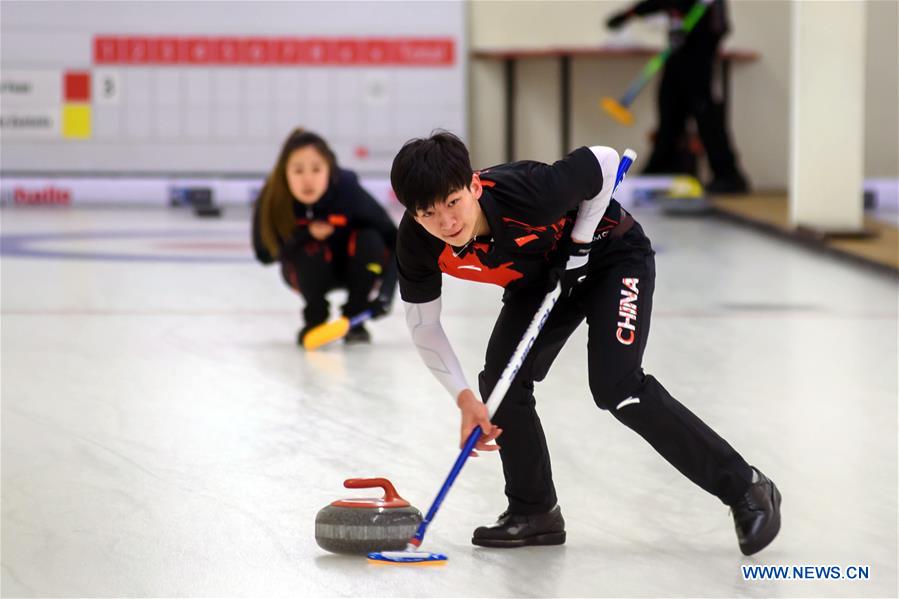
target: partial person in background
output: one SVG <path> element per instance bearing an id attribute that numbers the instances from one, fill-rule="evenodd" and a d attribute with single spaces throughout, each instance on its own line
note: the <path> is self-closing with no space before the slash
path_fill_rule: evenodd
<path id="1" fill-rule="evenodd" d="M 369 309 L 376 318 L 389 312 L 396 285 L 395 247 L 397 228 L 383 207 L 361 187 L 354 172 L 338 168 L 334 152 L 318 134 L 296 128 L 287 138 L 260 194 L 254 210 L 252 237 L 257 260 L 264 264 L 280 262 L 283 279 L 305 299 L 304 324 L 297 335 L 297 343 L 301 345 L 306 332 L 329 319 L 329 306 L 326 294 L 334 288 L 347 288 L 348 302 L 342 306 L 342 314 L 350 318 Z M 361 323 L 349 331 L 344 340 L 349 343 L 371 341 L 369 333 Z"/>
<path id="2" fill-rule="evenodd" d="M 705 13 L 688 34 L 681 32 L 682 20 L 694 5 L 705 0 L 644 0 L 609 18 L 606 25 L 611 29 L 620 29 L 633 17 L 665 11 L 669 18 L 669 42 L 673 50 L 665 65 L 658 93 L 659 122 L 652 153 L 643 174 L 665 174 L 681 172 L 682 159 L 678 155 L 682 151 L 688 117 L 694 117 L 714 177 L 705 188 L 711 193 L 745 193 L 749 191 L 748 181 L 739 168 L 725 122 L 723 103 L 712 96 L 713 66 L 722 40 L 729 30 L 725 0 L 712 0 Z"/>

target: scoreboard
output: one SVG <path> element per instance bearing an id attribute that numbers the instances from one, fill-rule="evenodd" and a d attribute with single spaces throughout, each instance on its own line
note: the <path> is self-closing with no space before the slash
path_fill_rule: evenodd
<path id="1" fill-rule="evenodd" d="M 269 170 L 286 135 L 298 125 L 320 133 L 332 144 L 342 165 L 370 176 L 385 176 L 395 153 L 405 140 L 444 128 L 466 136 L 465 2 L 111 2 L 74 0 L 66 2 L 3 1 L 0 83 L 0 128 L 3 175 L 259 176 Z"/>

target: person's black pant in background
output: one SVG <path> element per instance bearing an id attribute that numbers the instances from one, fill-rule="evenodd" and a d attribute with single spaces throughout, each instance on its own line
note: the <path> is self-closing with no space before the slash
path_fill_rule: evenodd
<path id="1" fill-rule="evenodd" d="M 659 121 L 651 156 L 644 170 L 644 174 L 665 174 L 681 172 L 682 158 L 678 155 L 683 151 L 681 142 L 686 130 L 688 117 L 695 118 L 699 135 L 705 149 L 714 178 L 720 180 L 741 179 L 725 120 L 725 106 L 712 95 L 712 77 L 721 37 L 709 35 L 688 35 L 682 46 L 671 54 L 665 65 L 658 91 L 658 105 Z"/>
<path id="2" fill-rule="evenodd" d="M 378 232 L 372 229 L 359 229 L 324 241 L 311 241 L 282 256 L 280 261 L 282 276 L 287 284 L 302 295 L 306 303 L 303 313 L 306 326 L 311 326 L 325 321 L 330 313 L 326 293 L 334 288 L 347 288 L 348 300 L 341 309 L 345 316 L 352 317 L 365 310 L 369 303 L 369 296 L 376 282 L 385 271 L 390 254 Z"/>

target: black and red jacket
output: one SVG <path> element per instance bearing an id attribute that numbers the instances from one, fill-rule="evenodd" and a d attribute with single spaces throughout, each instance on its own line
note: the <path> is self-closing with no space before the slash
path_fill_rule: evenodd
<path id="1" fill-rule="evenodd" d="M 603 186 L 602 171 L 592 151 L 583 146 L 551 165 L 530 161 L 503 164 L 480 171 L 483 192 L 479 201 L 491 229 L 490 237 L 478 238 L 463 248 L 455 248 L 430 234 L 407 212 L 400 223 L 397 247 L 401 298 L 408 303 L 426 303 L 441 296 L 441 274 L 447 274 L 458 278 L 500 285 L 509 293 L 525 285 L 543 284 L 554 261 L 558 241 L 569 233 L 580 202 L 595 197 Z M 612 199 L 598 230 L 618 225 L 621 206 Z"/>

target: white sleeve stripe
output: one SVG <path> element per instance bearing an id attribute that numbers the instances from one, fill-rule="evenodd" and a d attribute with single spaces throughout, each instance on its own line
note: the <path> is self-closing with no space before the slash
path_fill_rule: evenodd
<path id="1" fill-rule="evenodd" d="M 451 395 L 454 401 L 463 390 L 469 388 L 457 356 L 453 350 L 440 322 L 441 300 L 438 298 L 433 301 L 419 304 L 404 302 L 407 326 L 412 336 L 413 343 L 426 366 Z"/>
<path id="2" fill-rule="evenodd" d="M 599 164 L 602 173 L 603 183 L 600 192 L 593 198 L 581 202 L 571 236 L 582 241 L 592 240 L 595 230 L 608 207 L 611 197 L 620 158 L 618 152 L 613 148 L 602 146 L 593 146 L 589 148 L 594 154 Z"/>

